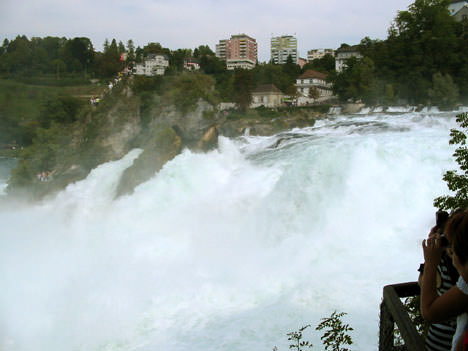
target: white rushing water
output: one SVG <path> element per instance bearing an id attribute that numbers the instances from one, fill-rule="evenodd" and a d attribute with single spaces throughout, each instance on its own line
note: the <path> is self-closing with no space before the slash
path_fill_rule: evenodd
<path id="1" fill-rule="evenodd" d="M 85 180 L 71 185 L 56 197 L 34 205 L 12 205 L 1 210 L 0 261 L 0 350 L 167 350 L 172 351 L 243 350 L 288 350 L 287 333 L 308 324 L 316 325 L 335 310 L 348 313 L 344 320 L 353 327 L 354 350 L 376 350 L 378 341 L 379 308 L 383 285 L 416 280 L 422 256 L 420 243 L 434 222 L 433 198 L 447 192 L 442 173 L 456 167 L 451 156 L 453 149 L 448 143 L 450 128 L 455 127 L 454 114 L 427 112 L 397 115 L 338 116 L 318 121 L 315 126 L 269 137 L 220 138 L 219 149 L 204 154 L 185 151 L 167 164 L 152 179 L 138 187 L 134 194 L 113 200 L 119 177 L 140 151 L 134 150 L 121 160 L 100 165 Z M 306 330 L 304 337 L 321 350 L 320 333 Z"/>

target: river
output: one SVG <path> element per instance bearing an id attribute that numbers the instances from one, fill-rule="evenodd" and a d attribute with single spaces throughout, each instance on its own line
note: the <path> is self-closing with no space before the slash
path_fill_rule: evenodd
<path id="1" fill-rule="evenodd" d="M 314 127 L 294 130 L 269 137 L 220 138 L 218 149 L 204 154 L 185 150 L 151 179 L 137 188 L 134 194 L 113 200 L 119 177 L 140 151 L 134 150 L 121 160 L 100 165 L 84 180 L 71 185 L 56 196 L 35 204 L 13 204 L 0 210 L 1 233 L 0 238 L 0 350 L 108 350 L 231 351 L 289 349 L 286 334 L 308 324 L 316 325 L 335 310 L 348 313 L 343 320 L 353 327 L 354 350 L 376 350 L 378 342 L 379 309 L 383 285 L 416 280 L 422 258 L 421 241 L 435 221 L 433 199 L 448 191 L 441 177 L 445 171 L 456 167 L 452 157 L 454 147 L 448 144 L 450 128 L 456 127 L 455 114 L 428 110 L 418 113 L 338 115 L 318 121 Z M 320 333 L 310 328 L 304 332 L 304 338 L 321 350 Z"/>

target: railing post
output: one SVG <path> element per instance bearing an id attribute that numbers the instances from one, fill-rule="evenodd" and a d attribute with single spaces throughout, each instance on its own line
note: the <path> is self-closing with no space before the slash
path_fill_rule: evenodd
<path id="1" fill-rule="evenodd" d="M 381 305 L 380 324 L 379 347 L 379 351 L 390 351 L 395 349 L 394 344 L 394 326 L 397 325 L 405 344 L 403 349 L 414 351 L 426 351 L 424 341 L 418 333 L 403 304 L 400 299 L 404 297 L 419 295 L 420 289 L 417 282 L 405 283 L 385 286 L 383 290 L 383 300 Z"/>
<path id="2" fill-rule="evenodd" d="M 394 321 L 386 305 L 384 299 L 380 306 L 380 319 L 379 342 L 379 351 L 392 351 L 394 346 Z"/>

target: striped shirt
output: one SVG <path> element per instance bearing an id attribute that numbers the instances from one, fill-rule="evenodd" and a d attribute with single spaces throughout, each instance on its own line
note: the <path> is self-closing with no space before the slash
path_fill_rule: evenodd
<path id="1" fill-rule="evenodd" d="M 426 349 L 432 351 L 450 351 L 452 347 L 452 339 L 456 329 L 456 319 L 451 319 L 451 320 L 440 323 L 431 324 L 425 340 Z M 439 296 L 449 290 L 452 286 L 456 284 L 458 278 L 449 256 L 444 253 L 437 268 L 441 278 L 441 285 L 437 290 Z"/>

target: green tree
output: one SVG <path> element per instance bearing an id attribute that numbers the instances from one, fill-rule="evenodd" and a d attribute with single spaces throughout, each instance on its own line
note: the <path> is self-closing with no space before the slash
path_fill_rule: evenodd
<path id="1" fill-rule="evenodd" d="M 31 73 L 32 61 L 32 48 L 30 42 L 26 36 L 18 36 L 10 42 L 7 48 L 7 52 L 6 63 L 8 67 L 8 72 L 23 74 Z"/>
<path id="2" fill-rule="evenodd" d="M 292 56 L 288 55 L 286 62 L 282 67 L 283 72 L 290 78 L 290 80 L 294 82 L 296 78 L 300 75 L 301 71 L 300 66 L 296 64 L 298 63 L 293 62 Z"/>
<path id="3" fill-rule="evenodd" d="M 104 53 L 108 51 L 109 49 L 110 43 L 109 45 L 109 40 L 106 38 L 103 45 Z"/>
<path id="4" fill-rule="evenodd" d="M 233 91 L 233 78 L 234 76 L 232 71 L 223 70 L 225 71 L 221 73 L 217 73 L 214 77 L 216 81 L 215 88 L 216 86 L 216 90 L 219 94 L 222 101 L 232 101 Z"/>
<path id="5" fill-rule="evenodd" d="M 367 57 L 361 60 L 356 59 L 354 56 L 347 60 L 347 65 L 343 72 L 332 74 L 331 77 L 333 84 L 334 93 L 339 96 L 341 100 L 345 101 L 349 99 L 357 100 L 361 99 L 367 101 L 372 100 L 373 95 L 371 94 L 372 90 L 375 86 L 374 84 L 375 76 L 375 67 L 373 61 Z"/>
<path id="6" fill-rule="evenodd" d="M 69 124 L 77 120 L 79 112 L 84 103 L 80 100 L 71 96 L 58 96 L 60 97 L 48 99 L 44 104 L 39 115 L 38 119 L 41 127 L 45 128 L 49 128 L 52 122 L 63 124 Z"/>
<path id="7" fill-rule="evenodd" d="M 119 41 L 118 46 L 118 52 L 121 53 L 125 53 L 126 51 L 125 47 L 122 41 Z"/>
<path id="8" fill-rule="evenodd" d="M 177 49 L 179 50 L 172 51 L 170 56 L 169 58 L 169 62 L 170 66 L 174 67 L 177 71 L 183 71 L 184 59 L 192 56 L 192 52 L 191 49 Z"/>
<path id="9" fill-rule="evenodd" d="M 57 58 L 51 62 L 51 64 L 55 69 L 55 70 L 56 79 L 60 81 L 61 73 L 65 72 L 66 68 L 66 64 L 63 61 L 63 60 Z"/>
<path id="10" fill-rule="evenodd" d="M 295 81 L 296 77 L 286 74 L 283 68 L 285 65 L 278 65 L 271 63 L 265 64 L 258 64 L 253 70 L 255 82 L 255 85 L 268 84 L 273 84 L 283 92 L 287 94 L 294 86 Z"/>
<path id="11" fill-rule="evenodd" d="M 196 58 L 200 58 L 204 56 L 215 56 L 215 54 L 210 48 L 208 45 L 200 45 L 199 47 L 194 49 L 193 54 L 194 57 Z"/>
<path id="12" fill-rule="evenodd" d="M 128 54 L 127 59 L 128 62 L 131 62 L 135 60 L 135 48 L 134 43 L 132 39 L 129 39 L 127 42 L 127 50 Z"/>
<path id="13" fill-rule="evenodd" d="M 8 47 L 9 43 L 9 41 L 6 37 L 3 41 L 2 46 L 2 54 L 6 52 L 7 52 Z"/>
<path id="14" fill-rule="evenodd" d="M 94 59 L 94 50 L 91 41 L 87 38 L 76 38 L 69 40 L 65 43 L 62 54 L 63 61 L 64 61 L 69 71 L 76 71 L 80 72 L 83 71 L 87 72 L 89 65 L 93 63 Z"/>
<path id="15" fill-rule="evenodd" d="M 407 98 L 413 103 L 425 103 L 428 98 L 428 90 L 431 86 L 432 76 L 438 71 L 444 74 L 454 74 L 466 59 L 459 54 L 460 41 L 457 37 L 458 25 L 449 13 L 448 8 L 449 0 L 416 0 L 409 7 L 407 11 L 400 11 L 391 25 L 386 43 L 376 43 L 374 50 L 370 49 L 366 54 L 370 54 L 379 70 L 378 75 L 387 83 L 391 83 L 395 86 L 399 85 L 399 95 Z"/>
<path id="16" fill-rule="evenodd" d="M 163 48 L 160 43 L 149 42 L 146 46 L 143 47 L 143 55 L 146 56 L 151 53 L 156 54 L 164 54 L 168 56 L 170 56 L 170 50 L 166 48 Z"/>
<path id="17" fill-rule="evenodd" d="M 199 61 L 201 70 L 205 73 L 207 74 L 211 74 L 215 75 L 222 74 L 226 72 L 226 63 L 220 60 L 216 57 L 211 55 L 201 55 L 203 56 L 199 56 Z"/>
<path id="18" fill-rule="evenodd" d="M 199 73 L 190 73 L 184 72 L 184 73 L 177 75 L 173 79 L 172 84 L 168 87 L 167 92 L 164 96 L 164 100 L 175 106 L 178 109 L 183 112 L 187 112 L 196 106 L 197 102 L 201 99 L 210 103 L 215 104 L 217 103 L 217 98 L 214 91 L 214 82 L 213 78 L 207 75 Z"/>
<path id="19" fill-rule="evenodd" d="M 392 84 L 386 84 L 385 87 L 385 95 L 384 100 L 386 104 L 391 104 L 395 102 L 395 96 L 393 86 Z"/>
<path id="20" fill-rule="evenodd" d="M 450 133 L 450 145 L 458 145 L 453 155 L 459 166 L 460 171 L 454 170 L 447 171 L 444 175 L 443 178 L 452 194 L 438 197 L 434 200 L 434 206 L 439 209 L 449 211 L 468 207 L 468 146 L 467 148 L 466 143 L 468 128 L 468 113 L 464 113 L 457 115 L 456 120 L 460 127 L 460 129 L 452 129 Z"/>
<path id="21" fill-rule="evenodd" d="M 104 45 L 104 52 L 96 55 L 96 68 L 97 72 L 100 77 L 108 78 L 112 77 L 124 67 L 124 63 L 120 61 L 120 54 L 118 48 L 117 43 L 114 38 L 109 46 L 108 38 Z"/>
<path id="22" fill-rule="evenodd" d="M 325 56 L 321 58 L 315 59 L 311 62 L 309 62 L 300 70 L 303 72 L 307 71 L 309 69 L 325 73 L 330 73 L 334 71 L 335 69 L 335 58 L 334 56 L 330 54 L 326 54 Z"/>
<path id="23" fill-rule="evenodd" d="M 144 53 L 144 50 L 142 48 L 138 46 L 135 51 L 135 60 L 137 63 L 142 62 Z"/>
<path id="24" fill-rule="evenodd" d="M 252 99 L 252 92 L 255 86 L 254 77 L 252 71 L 245 69 L 236 69 L 234 74 L 233 85 L 233 100 L 237 105 L 241 112 L 245 113 L 249 107 L 251 103 Z"/>
<path id="25" fill-rule="evenodd" d="M 458 88 L 449 74 L 443 75 L 439 72 L 438 72 L 433 75 L 433 87 L 428 91 L 428 95 L 431 100 L 431 103 L 443 109 L 449 109 L 455 107 L 456 103 L 458 102 L 459 92 Z"/>

